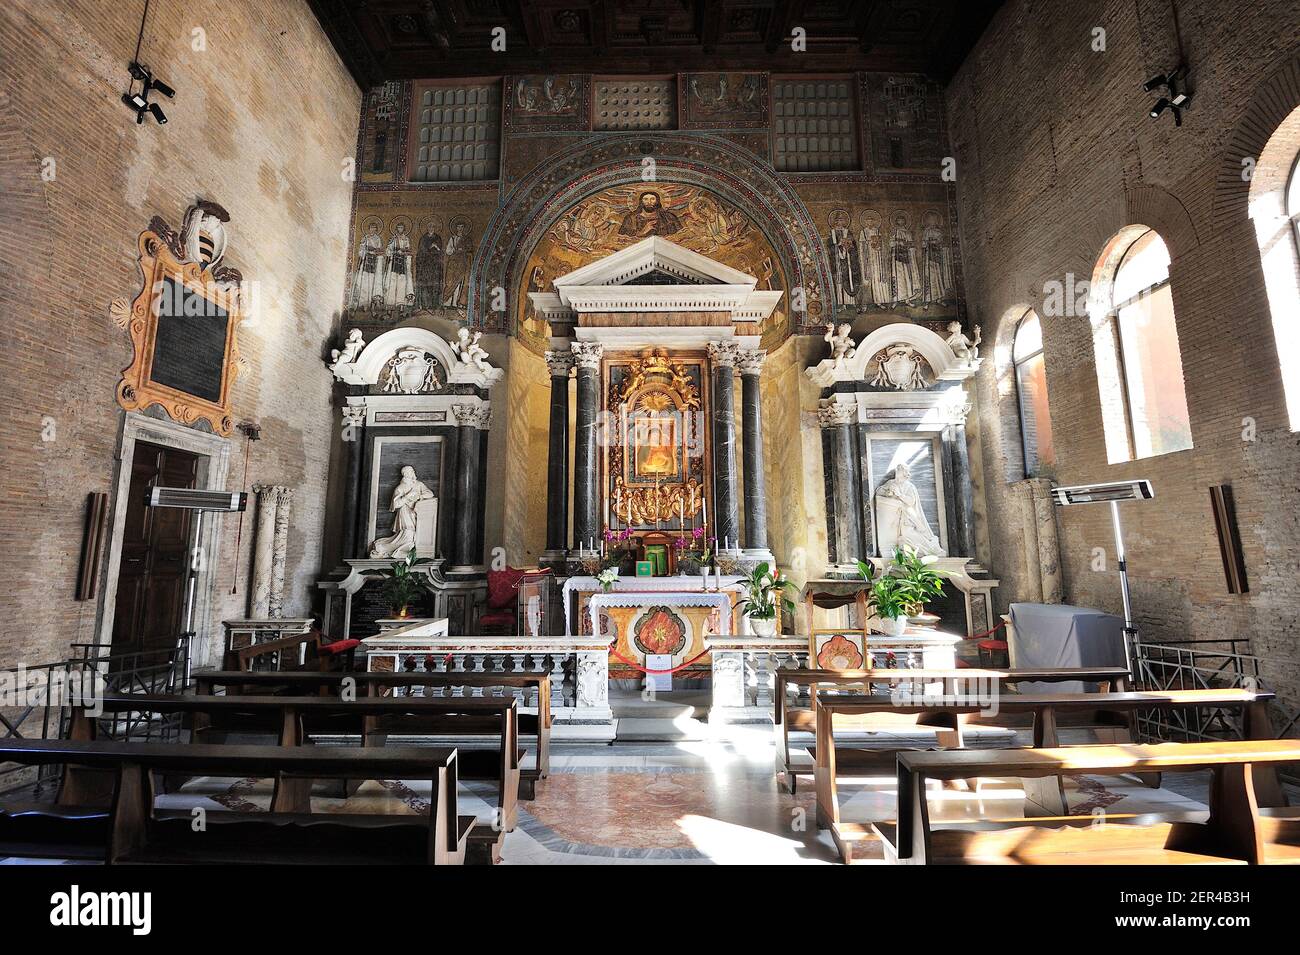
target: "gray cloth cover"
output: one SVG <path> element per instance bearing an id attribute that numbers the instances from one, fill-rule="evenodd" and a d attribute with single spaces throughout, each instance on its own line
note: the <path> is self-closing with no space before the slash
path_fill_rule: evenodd
<path id="1" fill-rule="evenodd" d="M 1123 621 L 1121 617 L 1088 608 L 1059 604 L 1011 603 L 1010 614 L 1014 630 L 1014 646 L 1010 655 L 1018 668 L 1054 668 L 1124 666 Z M 1077 693 L 1085 690 L 1085 683 L 1078 681 L 1059 683 L 1024 682 L 1017 685 L 1021 693 Z M 1087 689 L 1094 689 L 1097 684 L 1087 684 Z"/>

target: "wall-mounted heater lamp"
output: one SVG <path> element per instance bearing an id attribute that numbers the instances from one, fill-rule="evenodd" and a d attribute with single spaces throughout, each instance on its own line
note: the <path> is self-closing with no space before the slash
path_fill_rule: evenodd
<path id="1" fill-rule="evenodd" d="M 1148 500 L 1155 496 L 1150 481 L 1143 479 L 1132 480 L 1053 488 L 1052 492 L 1056 505 L 1061 507 L 1086 504 L 1108 503 L 1110 507 L 1121 586 L 1124 617 L 1124 642 L 1125 662 L 1131 677 L 1133 676 L 1132 654 L 1138 635 L 1132 616 L 1130 592 L 1119 508 L 1120 502 Z"/>
<path id="2" fill-rule="evenodd" d="M 161 487 L 153 486 L 147 489 L 144 503 L 146 507 L 162 507 L 188 510 L 197 512 L 197 516 L 186 591 L 183 633 L 192 633 L 196 582 L 198 573 L 202 570 L 202 525 L 204 512 L 223 513 L 243 512 L 247 507 L 247 494 L 243 492 Z M 186 656 L 186 684 L 189 680 L 190 656 Z"/>

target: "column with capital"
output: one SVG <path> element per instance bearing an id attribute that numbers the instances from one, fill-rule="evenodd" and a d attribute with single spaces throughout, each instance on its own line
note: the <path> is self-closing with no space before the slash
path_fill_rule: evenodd
<path id="1" fill-rule="evenodd" d="M 284 542 L 280 541 L 277 548 L 277 536 L 287 535 L 287 512 L 290 489 L 284 486 L 256 484 L 253 488 L 257 502 L 257 510 L 252 581 L 249 612 L 250 619 L 267 619 L 278 615 L 282 604 Z M 285 513 L 282 532 L 277 515 L 283 500 Z M 279 551 L 279 585 L 280 593 L 276 593 L 276 558 Z"/>
<path id="2" fill-rule="evenodd" d="M 484 502 L 479 477 L 481 431 L 486 430 L 490 420 L 490 407 L 473 404 L 456 404 L 451 407 L 458 427 L 458 444 L 455 482 L 457 509 L 453 562 L 453 570 L 477 569 L 482 563 L 482 549 L 481 530 L 483 519 Z"/>
<path id="3" fill-rule="evenodd" d="M 714 531 L 719 549 L 739 549 L 739 520 L 736 479 L 737 472 L 733 388 L 735 367 L 739 360 L 740 348 L 735 342 L 710 342 L 707 347 L 712 369 L 712 398 L 711 431 L 713 447 L 715 515 Z"/>
<path id="4" fill-rule="evenodd" d="M 831 479 L 834 514 L 828 515 L 834 528 L 833 544 L 835 571 L 856 573 L 855 561 L 861 556 L 859 525 L 855 496 L 854 471 L 855 466 L 852 427 L 856 417 L 856 405 L 837 402 L 833 399 L 824 399 L 819 406 L 818 414 L 821 427 L 829 436 L 829 453 L 826 463 Z"/>
<path id="5" fill-rule="evenodd" d="M 744 485 L 745 547 L 751 556 L 770 559 L 771 555 L 768 547 L 764 453 L 761 410 L 760 373 L 767 352 L 761 349 L 746 349 L 739 353 L 738 369 L 741 375 L 742 393 L 742 433 L 743 437 L 742 466 Z"/>
<path id="6" fill-rule="evenodd" d="M 568 519 L 569 378 L 574 366 L 574 354 L 570 351 L 547 351 L 545 357 L 550 373 L 551 384 L 548 453 L 546 546 L 548 558 L 561 559 L 567 549 Z"/>
<path id="7" fill-rule="evenodd" d="M 359 513 L 359 503 L 366 410 L 365 403 L 343 405 L 341 435 L 346 450 L 347 462 L 344 495 L 342 542 L 342 555 L 344 559 L 359 557 L 357 544 Z"/>
<path id="8" fill-rule="evenodd" d="M 601 534 L 597 480 L 597 420 L 599 409 L 599 370 L 604 347 L 600 343 L 574 341 L 571 347 L 576 368 L 577 392 L 574 474 L 574 530 L 575 546 L 580 550 L 594 545 Z"/>
<path id="9" fill-rule="evenodd" d="M 268 602 L 268 617 L 275 619 L 283 617 L 285 573 L 287 558 L 287 539 L 293 491 L 287 487 L 278 487 L 275 494 L 275 506 L 274 533 L 271 560 L 271 584 Z"/>

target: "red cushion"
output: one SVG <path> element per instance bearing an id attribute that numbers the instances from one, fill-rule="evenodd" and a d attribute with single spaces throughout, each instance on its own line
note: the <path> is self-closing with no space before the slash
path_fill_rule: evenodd
<path id="1" fill-rule="evenodd" d="M 515 622 L 515 613 L 511 610 L 499 610 L 497 611 L 490 611 L 481 615 L 480 620 L 480 625 L 489 625 L 502 624 L 513 626 Z"/>
<path id="2" fill-rule="evenodd" d="M 360 645 L 360 639 L 344 639 L 322 645 L 319 652 L 332 655 L 346 652 Z"/>
<path id="3" fill-rule="evenodd" d="M 508 567 L 501 571 L 487 571 L 487 608 L 492 609 L 502 609 L 515 606 L 517 598 L 517 588 L 520 581 L 529 571 L 525 569 L 516 569 Z"/>
<path id="4" fill-rule="evenodd" d="M 987 639 L 979 642 L 977 645 L 979 649 L 987 651 L 1004 651 L 1008 649 L 1008 645 L 1006 641 L 993 639 Z"/>

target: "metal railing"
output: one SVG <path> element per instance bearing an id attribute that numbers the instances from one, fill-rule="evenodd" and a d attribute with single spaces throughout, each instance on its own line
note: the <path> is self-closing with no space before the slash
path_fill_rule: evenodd
<path id="1" fill-rule="evenodd" d="M 73 708 L 85 705 L 90 694 L 155 693 L 181 693 L 190 687 L 189 671 L 193 633 L 181 634 L 174 649 L 111 654 L 108 647 L 96 644 L 72 643 L 72 655 L 64 661 L 3 669 L 4 682 L 17 690 L 20 700 L 0 702 L 0 740 L 66 738 Z M 106 714 L 97 721 L 100 738 L 128 741 L 167 741 L 179 739 L 181 724 L 178 714 L 161 719 L 138 713 Z M 61 775 L 61 766 L 53 765 L 15 770 L 0 764 L 0 793 L 34 785 L 37 796 Z M 73 686 L 86 692 L 68 692 Z"/>
<path id="2" fill-rule="evenodd" d="M 1134 644 L 1135 687 L 1144 691 L 1239 688 L 1256 690 L 1267 688 L 1262 676 L 1264 660 L 1242 649 L 1250 643 L 1245 639 L 1226 638 L 1215 640 L 1195 640 L 1164 642 L 1138 642 Z M 1242 713 L 1221 707 L 1199 707 L 1140 711 L 1135 714 L 1135 728 L 1140 742 L 1209 742 L 1244 738 Z M 1300 728 L 1300 709 L 1275 702 L 1272 712 L 1275 735 L 1279 738 L 1291 736 Z M 1300 771 L 1292 765 L 1280 774 L 1291 784 L 1300 786 Z"/>

